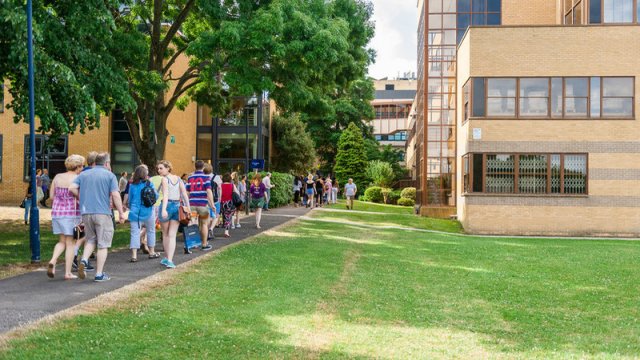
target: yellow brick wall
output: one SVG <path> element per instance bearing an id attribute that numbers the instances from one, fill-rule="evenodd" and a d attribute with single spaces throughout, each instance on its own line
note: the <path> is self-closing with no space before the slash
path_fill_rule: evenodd
<path id="1" fill-rule="evenodd" d="M 191 103 L 184 111 L 174 108 L 169 117 L 167 124 L 167 129 L 170 135 L 167 139 L 167 143 L 165 151 L 165 158 L 171 162 L 173 166 L 172 172 L 180 177 L 184 173 L 188 174 L 194 171 L 193 167 L 194 163 L 193 159 L 196 155 L 196 137 L 197 115 L 197 104 Z M 175 77 L 182 76 L 189 66 L 187 57 L 179 57 L 171 69 Z M 167 100 L 173 92 L 175 83 L 167 94 Z M 170 144 L 170 139 L 171 135 L 175 136 L 175 144 Z"/>
<path id="2" fill-rule="evenodd" d="M 557 0 L 502 0 L 502 25 L 551 25 L 557 23 Z"/>
<path id="3" fill-rule="evenodd" d="M 527 152 L 560 152 L 552 149 L 569 144 L 577 148 L 598 148 L 589 152 L 589 195 L 584 199 L 559 198 L 557 206 L 543 206 L 546 200 L 531 198 L 522 197 L 522 202 L 529 205 L 513 205 L 515 197 L 462 196 L 458 195 L 458 216 L 467 231 L 481 233 L 592 235 L 640 235 L 640 209 L 625 198 L 640 197 L 640 180 L 637 176 L 640 165 L 640 152 L 632 148 L 640 139 L 640 123 L 637 119 L 640 102 L 637 90 L 640 86 L 640 48 L 628 45 L 640 41 L 640 26 L 576 26 L 568 27 L 550 26 L 541 27 L 472 28 L 458 50 L 458 92 L 469 77 L 568 76 L 636 76 L 636 96 L 635 101 L 636 119 L 632 120 L 471 120 L 462 125 L 462 111 L 458 115 L 458 156 L 464 155 L 473 147 L 510 142 L 511 146 L 528 146 Z M 472 140 L 473 128 L 482 129 L 482 140 Z M 462 187 L 462 163 L 459 157 L 457 184 Z M 607 172 L 615 173 L 614 179 L 608 179 Z M 462 109 L 462 97 L 458 98 L 458 106 Z M 582 206 L 568 206 L 579 202 Z"/>
<path id="4" fill-rule="evenodd" d="M 4 94 L 5 112 L 0 114 L 0 133 L 3 137 L 2 160 L 2 180 L 0 184 L 0 204 L 7 205 L 17 205 L 25 195 L 28 184 L 23 181 L 24 161 L 24 137 L 29 134 L 29 125 L 25 123 L 13 124 L 13 118 L 14 114 L 12 110 L 6 109 L 6 105 L 10 103 L 12 98 L 5 85 Z M 110 123 L 108 117 L 102 117 L 101 128 L 87 131 L 85 135 L 78 133 L 69 136 L 68 145 L 68 154 L 79 154 L 86 157 L 87 153 L 92 150 L 101 151 L 109 151 L 110 137 Z M 38 124 L 36 121 L 36 129 Z"/>

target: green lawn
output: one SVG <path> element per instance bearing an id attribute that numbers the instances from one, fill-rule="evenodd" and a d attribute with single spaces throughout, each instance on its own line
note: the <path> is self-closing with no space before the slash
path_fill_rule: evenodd
<path id="1" fill-rule="evenodd" d="M 344 220 L 357 222 L 369 225 L 380 226 L 392 226 L 407 227 L 456 233 L 463 233 L 462 225 L 457 221 L 423 217 L 411 214 L 407 215 L 403 214 L 366 214 L 355 212 L 319 211 L 313 215 L 323 220 L 339 221 Z"/>
<path id="2" fill-rule="evenodd" d="M 408 215 L 413 214 L 413 207 L 406 207 L 394 205 L 380 204 L 355 200 L 354 203 L 354 210 L 359 211 L 377 212 L 399 214 L 406 214 Z M 339 199 L 337 204 L 331 204 L 324 207 L 331 208 L 342 209 L 346 210 L 346 200 Z"/>
<path id="3" fill-rule="evenodd" d="M 162 288 L 136 293 L 121 306 L 93 315 L 82 315 L 40 329 L 10 343 L 0 359 L 55 358 L 246 358 L 250 359 L 313 358 L 333 359 L 352 358 L 461 358 L 636 358 L 640 352 L 640 295 L 638 291 L 640 243 L 631 241 L 587 241 L 556 239 L 519 239 L 463 237 L 457 234 L 435 234 L 395 230 L 374 230 L 358 226 L 303 220 L 294 225 L 231 248 L 196 265 Z"/>
<path id="4" fill-rule="evenodd" d="M 0 222 L 0 279 L 7 266 L 28 264 L 30 262 L 31 252 L 29 242 L 29 226 L 21 222 L 14 221 L 10 222 Z M 44 263 L 49 261 L 52 255 L 53 249 L 58 240 L 58 236 L 53 235 L 50 223 L 43 223 L 41 226 L 41 261 Z M 129 224 L 124 225 L 119 225 L 114 236 L 113 245 L 114 248 L 128 246 L 130 241 L 129 228 Z M 63 256 L 58 260 L 63 262 Z"/>

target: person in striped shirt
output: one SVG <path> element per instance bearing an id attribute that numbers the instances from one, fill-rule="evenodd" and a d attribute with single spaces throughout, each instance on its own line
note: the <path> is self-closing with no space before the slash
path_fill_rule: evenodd
<path id="1" fill-rule="evenodd" d="M 195 164 L 195 172 L 188 177 L 186 188 L 189 194 L 189 201 L 191 209 L 197 212 L 200 232 L 202 243 L 202 250 L 209 250 L 213 247 L 208 242 L 208 226 L 207 226 L 210 213 L 209 208 L 215 208 L 211 186 L 210 177 L 203 172 L 205 162 L 199 159 Z"/>

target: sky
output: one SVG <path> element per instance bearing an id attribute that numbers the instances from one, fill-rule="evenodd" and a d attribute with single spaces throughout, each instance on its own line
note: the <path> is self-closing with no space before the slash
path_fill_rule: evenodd
<path id="1" fill-rule="evenodd" d="M 375 63 L 369 67 L 369 75 L 374 78 L 379 79 L 384 77 L 397 78 L 399 72 L 401 77 L 405 72 L 416 72 L 417 34 L 417 0 L 371 0 L 374 6 L 373 19 L 376 25 L 375 36 L 368 46 L 377 52 Z"/>

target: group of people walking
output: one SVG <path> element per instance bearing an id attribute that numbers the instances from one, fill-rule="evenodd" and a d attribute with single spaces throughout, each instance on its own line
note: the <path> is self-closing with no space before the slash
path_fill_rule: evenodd
<path id="1" fill-rule="evenodd" d="M 84 157 L 75 154 L 68 157 L 65 162 L 66 172 L 56 175 L 52 181 L 49 191 L 53 199 L 52 210 L 52 232 L 60 237 L 47 268 L 47 276 L 54 278 L 57 259 L 65 252 L 64 279 L 86 278 L 86 272 L 94 270 L 89 261 L 91 255 L 96 249 L 96 263 L 94 280 L 98 282 L 110 280 L 110 276 L 104 271 L 108 250 L 111 246 L 115 229 L 114 211 L 118 211 L 118 222 L 124 223 L 127 208 L 130 225 L 130 262 L 138 262 L 140 248 L 147 254 L 150 260 L 162 257 L 155 249 L 156 229 L 162 229 L 163 256 L 159 263 L 170 269 L 176 267 L 173 258 L 175 253 L 177 233 L 182 226 L 180 213 L 191 214 L 197 219 L 201 238 L 201 249 L 205 251 L 212 249 L 213 230 L 221 221 L 225 237 L 230 237 L 230 229 L 241 228 L 238 206 L 250 205 L 256 208 L 256 227 L 260 228 L 262 208 L 268 209 L 269 192 L 272 187 L 269 173 L 264 181 L 258 173 L 254 175 L 249 189 L 250 201 L 245 198 L 247 191 L 247 177 L 236 172 L 219 175 L 214 174 L 211 165 L 200 160 L 196 161 L 194 174 L 182 178 L 172 174 L 172 164 L 166 160 L 159 161 L 155 169 L 158 175 L 150 177 L 148 167 L 143 164 L 136 167 L 130 180 L 127 173 L 122 173 L 119 182 L 111 171 L 109 154 L 92 152 L 88 155 L 86 167 Z M 83 246 L 82 256 L 78 261 L 79 248 Z M 77 276 L 72 273 L 77 267 Z"/>
<path id="2" fill-rule="evenodd" d="M 313 174 L 309 174 L 305 177 L 299 176 L 294 177 L 293 191 L 294 193 L 294 202 L 295 206 L 318 207 L 328 204 L 336 204 L 338 195 L 340 191 L 338 180 L 334 178 L 333 180 L 329 177 L 314 176 Z M 343 194 L 347 200 L 347 209 L 353 209 L 353 201 L 357 192 L 357 188 L 352 179 L 350 178 L 344 188 Z"/>

